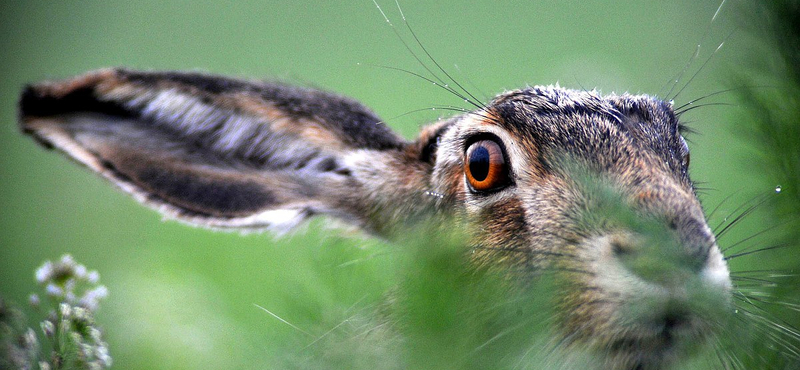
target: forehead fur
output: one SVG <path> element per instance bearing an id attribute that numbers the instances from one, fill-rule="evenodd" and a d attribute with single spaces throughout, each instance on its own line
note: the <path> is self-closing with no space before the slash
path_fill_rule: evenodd
<path id="1" fill-rule="evenodd" d="M 632 157 L 647 157 L 680 177 L 686 177 L 681 164 L 684 149 L 679 132 L 679 123 L 670 104 L 646 95 L 611 95 L 603 96 L 594 91 L 580 91 L 561 88 L 557 86 L 535 86 L 502 94 L 495 98 L 486 109 L 489 124 L 496 125 L 509 132 L 524 145 L 537 148 L 543 156 L 557 151 L 604 169 L 618 168 L 620 160 Z M 547 157 L 542 157 L 543 162 L 547 163 Z"/>

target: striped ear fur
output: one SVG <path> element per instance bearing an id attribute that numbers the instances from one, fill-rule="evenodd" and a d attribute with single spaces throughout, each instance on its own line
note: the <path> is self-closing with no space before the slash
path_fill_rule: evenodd
<path id="1" fill-rule="evenodd" d="M 381 186 L 368 182 L 397 166 L 405 166 L 414 161 L 410 145 L 393 133 L 370 111 L 355 101 L 321 91 L 276 84 L 245 81 L 195 73 L 139 72 L 120 69 L 105 69 L 65 81 L 36 84 L 25 89 L 20 102 L 20 119 L 22 130 L 47 146 L 57 148 L 116 184 L 139 200 L 171 216 L 198 225 L 223 228 L 290 227 L 314 214 L 329 214 L 371 230 L 380 229 L 382 223 L 376 215 L 388 200 L 378 199 Z M 424 189 L 429 168 L 416 168 L 403 177 L 406 184 L 399 187 Z"/>

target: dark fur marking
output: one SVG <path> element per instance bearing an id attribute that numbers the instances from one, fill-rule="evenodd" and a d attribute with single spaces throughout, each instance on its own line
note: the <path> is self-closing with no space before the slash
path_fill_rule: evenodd
<path id="1" fill-rule="evenodd" d="M 324 172 L 331 172 L 337 169 L 338 165 L 338 164 L 335 158 L 331 157 L 326 157 L 318 163 L 316 167 L 319 171 Z"/>
<path id="2" fill-rule="evenodd" d="M 421 151 L 419 159 L 424 162 L 434 164 L 436 160 L 436 152 L 438 148 L 438 142 L 441 136 L 446 130 L 450 128 L 450 125 L 443 125 L 442 127 L 438 128 L 434 134 L 430 137 L 424 145 Z"/>
<path id="3" fill-rule="evenodd" d="M 162 198 L 171 202 L 191 212 L 217 216 L 226 216 L 251 214 L 277 203 L 277 199 L 265 189 L 257 184 L 249 182 L 226 181 L 202 178 L 192 174 L 174 172 L 155 167 L 147 167 L 135 173 L 136 179 Z"/>
<path id="4" fill-rule="evenodd" d="M 41 94 L 35 87 L 29 86 L 23 92 L 19 104 L 19 111 L 21 116 L 26 117 L 46 117 L 69 113 L 85 111 L 96 112 L 126 118 L 136 117 L 136 114 L 127 110 L 121 105 L 112 101 L 103 101 L 98 99 L 94 92 L 93 88 L 87 87 L 74 90 L 62 97 L 56 97 Z"/>

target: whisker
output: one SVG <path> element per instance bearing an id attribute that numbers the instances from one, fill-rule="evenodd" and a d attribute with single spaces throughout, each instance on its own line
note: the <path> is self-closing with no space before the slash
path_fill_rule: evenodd
<path id="1" fill-rule="evenodd" d="M 419 47 L 420 47 L 434 65 L 451 81 L 473 100 L 465 99 L 465 101 L 479 109 L 484 109 L 485 106 L 478 104 L 479 100 L 467 90 L 446 71 L 432 56 L 421 42 L 415 32 L 411 27 L 403 12 L 398 0 L 395 0 L 396 5 L 404 23 Z"/>
<path id="2" fill-rule="evenodd" d="M 739 253 L 724 257 L 724 260 L 728 261 L 737 258 L 749 255 L 763 252 L 773 250 L 780 249 L 788 247 L 794 247 L 794 243 L 783 243 L 779 244 L 754 250 Z"/>
<path id="3" fill-rule="evenodd" d="M 459 64 L 454 64 L 454 68 L 464 77 L 469 85 L 476 90 L 483 96 L 483 100 L 481 101 L 489 101 L 491 98 L 491 96 L 480 89 L 468 76 L 468 75 L 463 72 L 458 65 Z"/>
<path id="4" fill-rule="evenodd" d="M 796 274 L 788 272 L 784 270 L 774 270 L 771 269 L 767 270 L 746 270 L 730 272 L 732 276 L 741 276 L 744 274 L 767 274 L 766 277 L 783 278 L 789 278 L 796 277 L 800 276 L 800 274 Z"/>
<path id="5" fill-rule="evenodd" d="M 735 33 L 735 29 L 734 31 L 730 32 L 711 54 L 706 60 L 679 91 L 673 96 L 668 100 L 675 100 L 694 80 L 704 69 L 712 59 L 723 46 L 728 39 Z M 720 7 L 723 5 L 721 3 Z"/>
<path id="6" fill-rule="evenodd" d="M 402 72 L 424 80 L 444 90 L 461 99 L 466 98 L 454 89 L 439 79 L 434 74 L 434 78 L 440 81 L 438 82 L 434 80 L 419 73 L 408 70 L 402 68 L 390 66 L 366 63 L 363 65 L 379 68 Z"/>
<path id="7" fill-rule="evenodd" d="M 253 305 L 262 310 L 285 324 L 298 331 L 312 337 L 316 337 L 316 336 L 300 328 L 263 307 L 257 304 Z"/>
<path id="8" fill-rule="evenodd" d="M 742 294 L 734 294 L 734 297 L 740 296 L 740 301 L 751 305 L 753 309 L 757 310 L 762 314 L 757 314 L 740 306 L 736 308 L 746 314 L 750 319 L 762 324 L 773 328 L 796 341 L 800 339 L 800 332 L 790 324 L 778 318 L 775 318 L 770 312 L 755 304 L 747 297 L 741 300 Z M 790 352 L 796 357 L 800 357 L 800 348 L 771 331 L 767 331 L 761 326 L 756 325 L 751 327 L 760 331 L 773 339 L 776 344 L 780 344 L 785 349 Z"/>
<path id="9" fill-rule="evenodd" d="M 663 96 L 669 97 L 677 86 L 679 82 L 691 65 L 699 56 L 701 47 L 706 41 L 710 34 L 715 21 L 723 6 L 726 0 L 722 0 L 707 26 L 700 40 L 695 49 L 695 51 L 684 66 L 682 70 L 666 83 L 668 84 L 672 84 L 671 89 Z M 659 91 L 660 93 L 666 86 L 666 85 Z"/>
<path id="10" fill-rule="evenodd" d="M 716 236 L 718 240 L 727 233 L 730 228 L 740 222 L 765 203 L 768 199 L 768 195 L 757 195 L 737 208 L 726 217 L 723 220 L 721 224 L 714 228 L 713 232 Z M 743 210 L 737 216 L 726 225 L 725 224 L 730 216 L 740 211 Z M 749 203 L 756 201 L 756 203 L 746 208 L 743 208 Z"/>
<path id="11" fill-rule="evenodd" d="M 711 97 L 730 92 L 753 89 L 756 88 L 778 88 L 774 86 L 769 86 L 763 85 L 765 86 L 741 86 L 722 90 L 711 93 L 705 95 L 691 100 L 679 106 L 674 108 L 674 111 L 680 111 L 684 108 L 692 105 L 697 102 Z"/>
<path id="12" fill-rule="evenodd" d="M 422 60 L 403 37 L 398 30 L 385 13 L 377 2 L 377 0 L 373 0 L 374 4 L 378 9 L 395 34 L 407 50 L 418 63 L 421 66 L 433 77 L 431 78 L 424 78 L 435 85 L 439 85 L 458 98 L 470 103 L 479 108 L 483 108 L 468 99 L 468 98 L 451 87 L 425 63 Z M 419 77 L 423 76 L 409 71 L 405 71 L 406 73 L 415 74 Z M 401 71 L 405 70 L 398 68 L 392 68 Z M 403 16 L 404 22 L 406 18 Z"/>
<path id="13" fill-rule="evenodd" d="M 675 114 L 680 117 L 682 115 L 686 113 L 695 109 L 712 106 L 737 106 L 736 104 L 719 102 L 716 102 L 712 103 L 707 103 L 693 106 L 685 108 L 685 109 L 677 111 L 675 111 Z"/>
<path id="14" fill-rule="evenodd" d="M 766 233 L 774 230 L 787 224 L 789 222 L 787 221 L 778 223 L 767 228 L 752 235 L 721 249 L 721 251 L 723 254 L 729 250 L 731 250 L 736 247 L 740 245 L 756 238 Z M 746 251 L 747 249 L 742 250 Z"/>
<path id="15" fill-rule="evenodd" d="M 714 215 L 720 208 L 722 206 L 728 201 L 735 195 L 740 191 L 736 191 L 727 196 L 708 214 L 707 219 L 711 219 Z"/>
<path id="16" fill-rule="evenodd" d="M 674 77 L 670 78 L 665 85 L 660 89 L 659 94 L 668 85 L 672 85 L 669 91 L 663 96 L 667 97 L 671 94 L 678 83 L 688 69 L 694 61 L 699 55 L 701 47 L 702 40 L 705 36 L 701 39 L 701 43 L 698 43 L 696 47 L 694 52 L 686 63 L 681 71 L 677 73 Z"/>
<path id="17" fill-rule="evenodd" d="M 320 336 L 299 351 L 303 351 L 311 347 L 315 344 L 346 323 L 350 322 L 350 321 L 355 315 L 352 316 L 344 320 Z"/>
<path id="18" fill-rule="evenodd" d="M 776 301 L 766 299 L 768 298 L 772 298 L 772 295 L 761 291 L 753 291 L 746 294 L 739 292 L 744 296 L 753 301 L 759 302 L 765 304 L 780 306 L 785 307 L 791 310 L 800 312 L 800 304 L 792 302 L 786 301 Z"/>

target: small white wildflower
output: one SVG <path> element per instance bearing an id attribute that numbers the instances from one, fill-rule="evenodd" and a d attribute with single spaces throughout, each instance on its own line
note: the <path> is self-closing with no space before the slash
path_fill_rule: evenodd
<path id="1" fill-rule="evenodd" d="M 39 307 L 41 302 L 39 296 L 35 294 L 31 294 L 29 297 L 29 303 L 32 307 L 37 308 Z"/>
<path id="2" fill-rule="evenodd" d="M 102 338 L 101 339 L 101 334 L 100 330 L 93 326 L 89 328 L 89 337 L 92 341 L 96 343 L 100 343 Z"/>
<path id="3" fill-rule="evenodd" d="M 53 262 L 48 261 L 37 269 L 35 273 L 36 279 L 39 284 L 43 284 L 43 283 L 51 278 L 53 271 Z"/>
<path id="4" fill-rule="evenodd" d="M 61 264 L 66 266 L 69 267 L 73 267 L 77 264 L 76 263 L 73 257 L 69 254 L 66 254 L 61 257 L 60 262 Z"/>
<path id="5" fill-rule="evenodd" d="M 28 328 L 23 337 L 24 345 L 24 347 L 30 349 L 34 349 L 38 348 L 38 341 L 35 333 L 32 328 Z"/>
<path id="6" fill-rule="evenodd" d="M 55 334 L 55 327 L 53 323 L 49 320 L 45 320 L 40 323 L 41 328 L 44 335 L 50 338 L 53 338 Z"/>
<path id="7" fill-rule="evenodd" d="M 49 296 L 57 298 L 62 296 L 64 292 L 63 292 L 62 288 L 53 283 L 48 283 L 46 287 L 46 292 Z"/>
<path id="8" fill-rule="evenodd" d="M 56 323 L 56 324 L 58 328 L 56 329 L 61 333 L 69 333 L 71 329 L 71 321 L 67 318 L 63 319 Z"/>
<path id="9" fill-rule="evenodd" d="M 60 316 L 64 318 L 68 318 L 70 317 L 72 312 L 72 308 L 68 304 L 62 303 L 60 304 L 59 305 L 59 310 Z"/>
<path id="10" fill-rule="evenodd" d="M 94 357 L 94 348 L 92 345 L 85 343 L 81 343 L 79 346 L 80 350 L 79 351 L 79 357 L 83 359 L 90 359 Z"/>
<path id="11" fill-rule="evenodd" d="M 72 290 L 67 290 L 65 294 L 63 296 L 63 300 L 68 303 L 73 304 L 75 304 L 77 300 L 77 298 Z"/>
<path id="12" fill-rule="evenodd" d="M 108 293 L 108 289 L 104 286 L 100 285 L 86 292 L 78 304 L 94 312 L 99 306 L 99 301 L 107 297 Z"/>
<path id="13" fill-rule="evenodd" d="M 107 343 L 101 341 L 96 350 L 96 356 L 98 360 L 103 366 L 108 367 L 112 365 L 113 361 L 108 351 Z"/>
<path id="14" fill-rule="evenodd" d="M 85 308 L 81 307 L 75 307 L 73 308 L 73 312 L 72 319 L 75 321 L 80 321 L 85 322 L 90 320 L 91 319 L 91 315 L 90 314 Z"/>
<path id="15" fill-rule="evenodd" d="M 69 332 L 69 337 L 71 341 L 74 345 L 78 347 L 82 347 L 83 346 L 83 342 L 82 337 L 79 333 L 75 332 Z"/>
<path id="16" fill-rule="evenodd" d="M 87 268 L 83 265 L 79 264 L 75 267 L 74 271 L 74 275 L 78 278 L 82 280 L 86 278 L 87 274 Z"/>
<path id="17" fill-rule="evenodd" d="M 77 283 L 77 282 L 74 278 L 70 277 L 63 283 L 64 290 L 69 292 L 75 290 Z"/>
<path id="18" fill-rule="evenodd" d="M 107 344 L 102 341 L 102 332 L 94 325 L 93 312 L 98 308 L 98 303 L 108 295 L 108 288 L 99 284 L 99 275 L 97 271 L 90 271 L 83 265 L 76 262 L 68 253 L 55 262 L 45 262 L 35 273 L 37 279 L 53 302 L 60 302 L 55 310 L 50 310 L 48 319 L 39 323 L 45 339 L 53 346 L 57 343 L 63 343 L 65 352 L 57 354 L 71 366 L 78 366 L 82 369 L 96 369 L 101 370 L 111 366 L 112 360 L 109 354 Z M 38 364 L 40 369 L 50 370 L 57 364 L 45 361 Z M 32 305 L 37 306 L 41 304 L 39 296 L 30 295 L 29 300 Z M 36 333 L 29 329 L 27 340 L 36 341 Z M 37 346 L 35 351 L 39 351 L 38 343 L 33 343 Z"/>
<path id="19" fill-rule="evenodd" d="M 91 283 L 92 284 L 96 284 L 99 280 L 99 274 L 97 271 L 93 270 L 87 273 L 87 277 L 86 278 L 87 282 Z"/>

